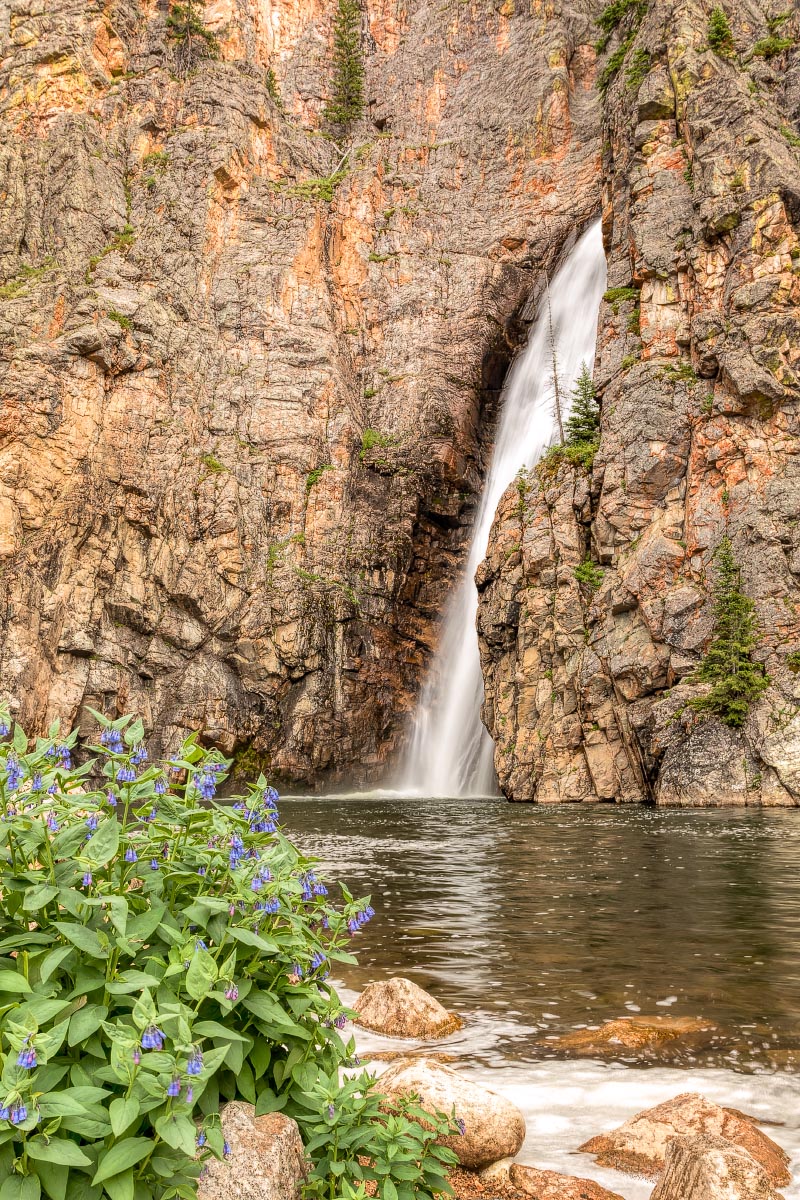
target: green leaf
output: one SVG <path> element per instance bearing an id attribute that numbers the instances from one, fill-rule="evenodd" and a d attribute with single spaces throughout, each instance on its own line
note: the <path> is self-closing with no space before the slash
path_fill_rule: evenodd
<path id="1" fill-rule="evenodd" d="M 218 1038 L 230 1041 L 236 1041 L 245 1042 L 251 1040 L 234 1030 L 230 1029 L 218 1022 L 211 1020 L 204 1020 L 195 1023 L 192 1027 L 193 1034 Z"/>
<path id="2" fill-rule="evenodd" d="M 41 964 L 40 971 L 40 976 L 42 983 L 47 982 L 60 965 L 74 952 L 73 946 L 62 946 L 57 947 L 46 954 Z"/>
<path id="3" fill-rule="evenodd" d="M 125 1139 L 115 1143 L 101 1156 L 98 1162 L 98 1168 L 92 1181 L 95 1185 L 101 1183 L 133 1166 L 143 1158 L 151 1151 L 153 1143 L 150 1138 L 138 1137 Z"/>
<path id="4" fill-rule="evenodd" d="M 104 1185 L 104 1189 L 108 1196 L 113 1200 L 133 1200 L 134 1196 L 134 1178 L 132 1169 L 129 1169 L 105 1181 Z"/>
<path id="5" fill-rule="evenodd" d="M 28 1138 L 26 1145 L 26 1150 L 29 1156 L 35 1159 L 66 1166 L 75 1166 L 79 1167 L 91 1165 L 92 1160 L 86 1156 L 75 1142 L 68 1139 L 55 1137 L 48 1141 L 43 1138 Z"/>
<path id="6" fill-rule="evenodd" d="M 193 999 L 200 1000 L 204 998 L 212 988 L 217 976 L 216 962 L 213 957 L 208 951 L 195 949 L 185 979 L 186 990 Z"/>
<path id="7" fill-rule="evenodd" d="M 69 1177 L 69 1167 L 55 1163 L 40 1161 L 37 1165 L 36 1171 L 44 1190 L 51 1200 L 65 1200 L 67 1184 Z"/>
<path id="8" fill-rule="evenodd" d="M 162 901 L 154 900 L 148 910 L 129 920 L 126 932 L 126 936 L 130 939 L 145 940 L 158 928 L 166 910 L 166 906 Z"/>
<path id="9" fill-rule="evenodd" d="M 144 735 L 144 727 L 140 717 L 135 720 L 124 733 L 124 740 L 128 746 L 132 746 L 143 739 Z"/>
<path id="10" fill-rule="evenodd" d="M 132 1098 L 118 1097 L 109 1105 L 109 1115 L 114 1136 L 117 1137 L 135 1121 L 140 1114 L 140 1107 L 139 1102 Z"/>
<path id="11" fill-rule="evenodd" d="M 108 952 L 103 946 L 95 932 L 82 925 L 58 921 L 53 923 L 60 933 L 81 950 L 93 957 L 100 958 L 106 957 Z"/>
<path id="12" fill-rule="evenodd" d="M 25 911 L 36 911 L 40 909 L 50 902 L 59 893 L 59 887 L 48 884 L 41 884 L 37 886 L 26 890 L 22 906 Z"/>
<path id="13" fill-rule="evenodd" d="M 146 988 L 157 987 L 161 981 L 157 977 L 138 970 L 129 970 L 121 974 L 118 979 L 107 984 L 107 991 L 113 995 L 119 995 L 141 991 Z"/>
<path id="14" fill-rule="evenodd" d="M 236 940 L 246 945 L 260 949 L 268 953 L 275 953 L 279 950 L 277 944 L 250 930 L 236 927 L 230 927 L 227 932 Z"/>
<path id="15" fill-rule="evenodd" d="M 4 969 L 0 971 L 0 991 L 19 992 L 27 994 L 31 993 L 31 988 L 24 976 L 20 973 Z"/>
<path id="16" fill-rule="evenodd" d="M 40 1102 L 41 1117 L 46 1118 L 60 1116 L 80 1116 L 85 1115 L 87 1111 L 85 1105 L 77 1100 L 69 1089 L 42 1096 Z"/>
<path id="17" fill-rule="evenodd" d="M 14 1174 L 4 1182 L 0 1188 L 0 1200 L 39 1200 L 41 1193 L 41 1186 L 38 1177 L 34 1175 L 22 1175 Z"/>
<path id="18" fill-rule="evenodd" d="M 27 752 L 27 737 L 24 730 L 19 724 L 15 724 L 13 735 L 13 745 L 14 749 L 18 754 L 23 755 Z"/>
<path id="19" fill-rule="evenodd" d="M 115 816 L 111 815 L 102 820 L 84 849 L 83 854 L 95 869 L 102 866 L 115 856 L 119 848 L 121 826 L 119 822 Z"/>
<path id="20" fill-rule="evenodd" d="M 84 1041 L 100 1028 L 108 1013 L 108 1009 L 104 1006 L 96 1004 L 88 1004 L 75 1012 L 71 1019 L 68 1036 L 68 1046 L 74 1046 Z"/>
<path id="21" fill-rule="evenodd" d="M 188 1117 L 168 1114 L 159 1118 L 155 1124 L 156 1131 L 164 1142 L 175 1149 L 180 1150 L 188 1156 L 193 1156 L 195 1152 L 197 1132 L 195 1125 Z"/>

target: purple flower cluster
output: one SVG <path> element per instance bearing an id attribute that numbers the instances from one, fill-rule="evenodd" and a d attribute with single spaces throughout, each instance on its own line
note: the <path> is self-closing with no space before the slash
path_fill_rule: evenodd
<path id="1" fill-rule="evenodd" d="M 15 757 L 9 757 L 6 764 L 6 784 L 8 791 L 12 792 L 17 790 L 23 778 L 24 773 L 20 763 Z"/>
<path id="2" fill-rule="evenodd" d="M 110 727 L 103 730 L 99 739 L 101 744 L 112 754 L 119 754 L 124 752 L 124 744 L 119 730 Z"/>
<path id="3" fill-rule="evenodd" d="M 142 1048 L 146 1050 L 162 1050 L 164 1042 L 164 1033 L 156 1025 L 149 1025 L 142 1034 L 141 1043 Z"/>
<path id="4" fill-rule="evenodd" d="M 348 921 L 348 929 L 351 934 L 358 932 L 375 914 L 374 908 L 369 904 L 365 909 L 357 913 L 355 917 L 351 917 Z"/>
<path id="5" fill-rule="evenodd" d="M 17 1058 L 17 1065 L 26 1070 L 34 1070 L 37 1066 L 37 1057 L 36 1050 L 31 1046 L 24 1046 L 20 1051 Z"/>
<path id="6" fill-rule="evenodd" d="M 136 779 L 136 771 L 131 765 L 122 765 L 118 770 L 116 774 L 116 778 L 119 783 L 133 783 Z"/>

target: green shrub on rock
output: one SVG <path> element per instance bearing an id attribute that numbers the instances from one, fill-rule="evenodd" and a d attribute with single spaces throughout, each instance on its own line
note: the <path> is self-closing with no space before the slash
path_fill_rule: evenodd
<path id="1" fill-rule="evenodd" d="M 378 1117 L 374 1080 L 365 1072 L 340 1085 L 340 1068 L 353 1064 L 353 1044 L 340 1036 L 347 1015 L 327 976 L 333 963 L 354 962 L 346 947 L 373 910 L 342 887 L 343 904 L 333 904 L 312 860 L 302 855 L 278 828 L 277 795 L 262 775 L 245 796 L 220 804 L 215 797 L 229 766 L 216 751 L 201 748 L 193 734 L 164 766 L 149 764 L 140 721 L 126 716 L 112 722 L 95 712 L 102 733 L 86 762 L 74 766 L 77 732 L 62 738 L 57 724 L 32 744 L 0 707 L 0 1176 L 3 1200 L 156 1200 L 193 1200 L 205 1157 L 226 1153 L 218 1110 L 224 1100 L 245 1099 L 261 1113 L 280 1109 L 297 1120 L 314 1162 L 314 1195 L 357 1194 L 362 1180 L 376 1179 L 386 1117 Z M 442 1166 L 451 1161 L 415 1128 L 416 1167 L 432 1193 L 444 1189 Z M 400 1197 L 407 1178 L 386 1152 L 381 1171 Z M 431 1121 L 438 1132 L 453 1131 L 446 1117 Z M 352 1139 L 343 1158 L 340 1128 Z M 320 1129 L 320 1094 L 325 1094 L 324 1131 Z"/>
<path id="2" fill-rule="evenodd" d="M 337 15 L 334 24 L 333 36 L 334 46 L 333 63 L 334 73 L 332 97 L 325 109 L 325 116 L 329 123 L 345 132 L 361 116 L 364 106 L 363 88 L 364 84 L 364 72 L 361 47 L 361 30 L 362 14 L 358 0 L 339 0 Z"/>
<path id="3" fill-rule="evenodd" d="M 690 701 L 690 707 L 700 713 L 713 715 L 734 729 L 743 725 L 750 707 L 767 688 L 770 681 L 762 665 L 752 661 L 751 654 L 757 643 L 757 632 L 754 602 L 740 590 L 740 569 L 734 557 L 730 540 L 726 534 L 715 553 L 718 575 L 714 590 L 714 635 L 703 661 L 693 677 L 693 681 L 710 683 L 712 687 L 707 694 Z"/>
<path id="4" fill-rule="evenodd" d="M 720 6 L 715 6 L 710 14 L 707 30 L 708 46 L 721 57 L 730 58 L 735 54 L 735 48 L 731 29 L 725 12 Z"/>

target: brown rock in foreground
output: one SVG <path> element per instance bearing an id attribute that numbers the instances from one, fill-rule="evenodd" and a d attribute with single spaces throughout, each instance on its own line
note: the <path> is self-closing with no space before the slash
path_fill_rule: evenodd
<path id="1" fill-rule="evenodd" d="M 299 1200 L 307 1166 L 299 1129 L 295 1121 L 279 1112 L 255 1117 L 253 1105 L 237 1101 L 225 1105 L 221 1114 L 223 1133 L 232 1150 L 225 1161 L 211 1159 L 208 1164 L 208 1172 L 198 1188 L 198 1200 Z"/>
<path id="2" fill-rule="evenodd" d="M 510 1182 L 521 1192 L 538 1200 L 624 1200 L 618 1194 L 611 1192 L 594 1181 L 514 1163 L 511 1167 L 509 1173 Z"/>
<path id="3" fill-rule="evenodd" d="M 580 1151 L 593 1154 L 598 1164 L 632 1174 L 655 1178 L 664 1167 L 669 1142 L 675 1137 L 708 1134 L 723 1138 L 746 1151 L 763 1167 L 773 1184 L 780 1185 L 789 1182 L 788 1157 L 783 1150 L 760 1130 L 754 1120 L 734 1110 L 724 1108 L 695 1093 L 686 1093 L 637 1115 L 615 1130 L 590 1139 L 580 1147 Z"/>
<path id="4" fill-rule="evenodd" d="M 502 1158 L 514 1156 L 521 1148 L 525 1135 L 525 1122 L 522 1113 L 512 1102 L 492 1091 L 467 1079 L 458 1072 L 430 1058 L 401 1061 L 380 1076 L 379 1090 L 390 1098 L 417 1094 L 423 1108 L 448 1114 L 455 1110 L 456 1118 L 464 1122 L 464 1134 L 442 1139 L 442 1143 L 453 1150 L 462 1166 L 478 1169 Z"/>
<path id="5" fill-rule="evenodd" d="M 353 1008 L 358 1015 L 358 1024 L 375 1032 L 395 1037 L 424 1038 L 440 1038 L 460 1028 L 463 1023 L 459 1017 L 448 1012 L 437 1000 L 411 980 L 401 977 L 369 984 L 354 1003 Z"/>
<path id="6" fill-rule="evenodd" d="M 651 1200 L 783 1200 L 773 1188 L 766 1171 L 745 1150 L 711 1134 L 702 1134 L 691 1137 L 671 1140 L 667 1148 L 665 1171 L 651 1196 Z"/>

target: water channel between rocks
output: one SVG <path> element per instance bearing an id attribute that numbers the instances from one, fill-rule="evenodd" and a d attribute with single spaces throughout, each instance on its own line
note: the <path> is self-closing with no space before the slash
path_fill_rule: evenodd
<path id="1" fill-rule="evenodd" d="M 781 810 L 660 810 L 603 806 L 543 808 L 500 801 L 418 800 L 375 796 L 286 799 L 281 810 L 287 833 L 357 895 L 371 893 L 377 916 L 358 938 L 359 966 L 342 971 L 340 981 L 346 999 L 370 981 L 403 973 L 464 1017 L 464 1029 L 431 1048 L 454 1056 L 460 1068 L 512 1098 L 527 1115 L 528 1137 L 520 1160 L 596 1178 L 629 1200 L 649 1197 L 651 1185 L 599 1168 L 574 1151 L 586 1138 L 683 1091 L 695 1091 L 769 1121 L 766 1131 L 792 1154 L 796 1181 L 782 1191 L 788 1200 L 800 1200 L 800 1065 L 800 969 L 796 941 L 800 903 L 800 814 Z M 632 1050 L 611 1043 L 600 1053 L 562 1045 L 559 1039 L 611 1019 L 660 1016 L 713 1025 L 654 1047 Z M 361 1052 L 408 1049 L 409 1045 L 358 1033 Z"/>

